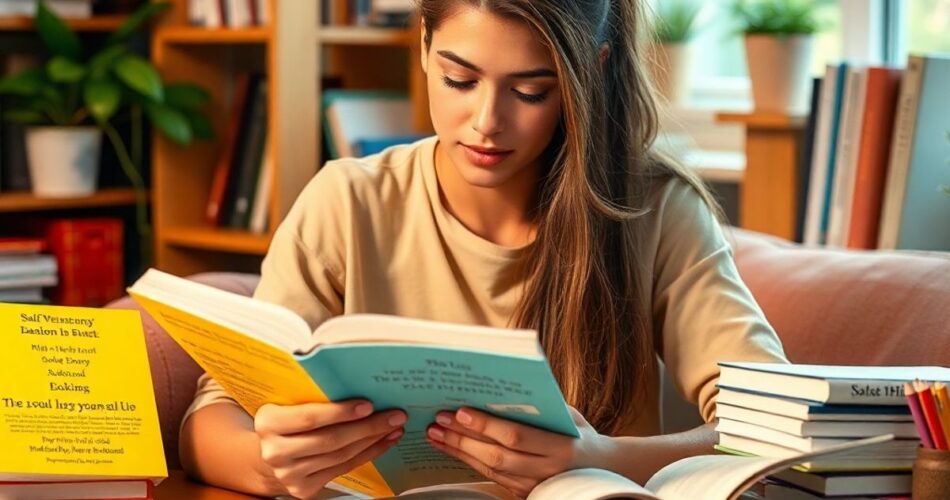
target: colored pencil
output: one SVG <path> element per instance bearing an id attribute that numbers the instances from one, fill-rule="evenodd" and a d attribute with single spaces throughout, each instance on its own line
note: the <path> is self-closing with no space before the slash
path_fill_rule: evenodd
<path id="1" fill-rule="evenodd" d="M 935 448 L 939 450 L 947 450 L 947 442 L 945 438 L 930 386 L 925 383 L 917 381 L 915 387 L 928 428 Z"/>
<path id="2" fill-rule="evenodd" d="M 948 447 L 950 447 L 950 396 L 945 383 L 935 382 L 932 389 L 937 407 L 939 417 Z"/>
<path id="3" fill-rule="evenodd" d="M 927 426 L 920 403 L 915 390 L 910 383 L 904 383 L 904 391 L 910 410 L 919 433 L 922 444 L 926 448 L 934 448 L 934 444 Z"/>

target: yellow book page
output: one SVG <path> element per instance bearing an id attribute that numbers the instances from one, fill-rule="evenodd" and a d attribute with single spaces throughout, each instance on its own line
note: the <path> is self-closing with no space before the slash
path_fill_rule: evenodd
<path id="1" fill-rule="evenodd" d="M 63 475 L 159 478 L 167 476 L 158 418 L 141 320 L 137 311 L 6 304 L 0 303 L 0 417 L 0 476 Z"/>
<path id="2" fill-rule="evenodd" d="M 291 354 L 269 344 L 262 342 L 203 318 L 156 301 L 130 290 L 132 297 L 145 308 L 179 345 L 251 415 L 255 415 L 258 409 L 265 404 L 291 405 L 315 402 L 325 402 L 329 400 Z M 341 486 L 366 494 L 376 496 L 394 496 L 392 490 L 370 462 L 335 480 Z"/>

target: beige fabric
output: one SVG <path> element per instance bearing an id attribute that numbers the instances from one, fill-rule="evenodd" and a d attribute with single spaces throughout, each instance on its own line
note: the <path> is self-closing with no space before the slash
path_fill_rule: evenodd
<path id="1" fill-rule="evenodd" d="M 262 266 L 262 277 L 254 297 L 283 305 L 299 313 L 313 328 L 334 315 L 372 312 L 463 323 L 505 326 L 520 296 L 522 283 L 516 276 L 516 262 L 526 249 L 500 247 L 472 233 L 446 211 L 440 200 L 433 159 L 436 137 L 361 159 L 344 159 L 328 163 L 305 188 L 276 234 Z M 785 361 L 781 345 L 737 273 L 730 248 L 718 223 L 692 187 L 675 179 L 660 187 L 645 225 L 644 269 L 652 269 L 654 274 L 643 276 L 642 290 L 652 290 L 651 306 L 657 353 L 663 359 L 674 383 L 689 401 L 697 403 L 706 421 L 713 419 L 719 360 Z M 648 435 L 660 432 L 658 376 L 655 372 L 645 381 L 646 398 L 636 420 L 621 433 L 628 435 Z M 231 402 L 217 384 L 205 376 L 200 380 L 198 393 L 189 413 L 212 403 Z"/>

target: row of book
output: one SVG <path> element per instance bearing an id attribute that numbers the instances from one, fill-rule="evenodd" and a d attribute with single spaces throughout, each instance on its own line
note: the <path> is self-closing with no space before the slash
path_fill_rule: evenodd
<path id="1" fill-rule="evenodd" d="M 245 28 L 255 26 L 265 26 L 270 24 L 271 6 L 271 0 L 189 0 L 188 7 L 188 17 L 190 25 L 211 28 Z"/>
<path id="2" fill-rule="evenodd" d="M 29 236 L 9 236 L 0 238 L 0 302 L 31 303 L 51 303 L 59 305 L 90 306 L 99 307 L 122 296 L 124 284 L 123 237 L 123 224 L 120 219 L 106 218 L 54 219 L 35 225 L 39 228 Z"/>
<path id="3" fill-rule="evenodd" d="M 771 476 L 764 485 L 766 498 L 785 499 L 798 498 L 906 496 L 911 494 L 911 471 L 921 439 L 904 390 L 904 384 L 918 377 L 937 380 L 950 379 L 950 369 L 935 367 L 865 367 L 802 365 L 782 365 L 751 363 L 721 363 L 717 409 L 719 440 L 716 449 L 728 454 L 784 457 L 803 452 L 818 451 L 866 437 L 890 434 L 894 439 L 876 446 L 817 458 Z"/>
<path id="4" fill-rule="evenodd" d="M 320 9 L 321 24 L 327 26 L 370 26 L 399 28 L 408 26 L 414 9 L 414 0 L 321 0 Z"/>
<path id="5" fill-rule="evenodd" d="M 799 222 L 804 244 L 866 249 L 950 250 L 950 198 L 945 191 L 950 183 L 950 95 L 945 90 L 950 84 L 950 57 L 934 55 L 910 55 L 905 69 L 864 65 L 847 62 L 827 66 L 824 77 L 815 81 L 802 175 Z"/>
<path id="6" fill-rule="evenodd" d="M 268 81 L 263 73 L 246 73 L 238 75 L 235 84 L 228 125 L 213 175 L 206 211 L 206 219 L 210 225 L 245 230 L 258 234 L 264 234 L 269 228 L 268 208 L 271 202 L 275 168 L 269 148 L 268 133 Z"/>

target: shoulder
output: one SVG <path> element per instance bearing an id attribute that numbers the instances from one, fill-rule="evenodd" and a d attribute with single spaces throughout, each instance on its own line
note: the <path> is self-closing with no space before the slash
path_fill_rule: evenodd
<path id="1" fill-rule="evenodd" d="M 292 228 L 303 237 L 332 230 L 337 233 L 344 231 L 344 224 L 379 214 L 390 214 L 404 205 L 411 192 L 423 192 L 422 163 L 427 152 L 431 152 L 435 138 L 427 138 L 412 144 L 393 146 L 377 154 L 361 158 L 345 158 L 327 162 L 302 190 L 283 223 Z"/>

